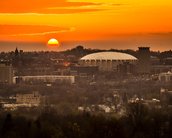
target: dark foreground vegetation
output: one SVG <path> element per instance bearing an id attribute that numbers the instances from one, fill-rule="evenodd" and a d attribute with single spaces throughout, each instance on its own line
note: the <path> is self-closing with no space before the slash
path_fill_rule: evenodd
<path id="1" fill-rule="evenodd" d="M 114 115 L 101 115 L 103 114 L 96 115 L 92 115 L 88 113 L 81 113 L 69 115 L 60 115 L 54 111 L 42 113 L 37 118 L 33 117 L 29 118 L 11 113 L 1 113 L 0 118 L 0 137 L 3 138 L 172 138 L 172 112 L 164 110 L 158 109 L 153 109 L 149 110 L 142 105 L 137 103 L 138 104 L 133 104 L 129 106 L 126 116 L 121 117 L 119 118 Z"/>

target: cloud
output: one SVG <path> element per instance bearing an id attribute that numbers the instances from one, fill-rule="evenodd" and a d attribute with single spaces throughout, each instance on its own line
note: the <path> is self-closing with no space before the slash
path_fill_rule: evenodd
<path id="1" fill-rule="evenodd" d="M 40 13 L 47 14 L 51 13 L 58 14 L 71 13 L 88 12 L 98 11 L 101 9 L 93 9 L 91 8 L 92 6 L 101 5 L 100 3 L 86 2 L 69 2 L 66 0 L 0 0 L 0 13 Z M 84 7 L 84 6 L 88 6 L 90 7 L 89 9 L 85 8 Z M 78 7 L 83 7 L 82 9 L 78 9 Z M 52 9 L 55 7 L 57 9 Z M 73 9 L 71 9 L 69 8 L 73 7 Z M 68 7 L 69 9 L 67 9 Z"/>
<path id="2" fill-rule="evenodd" d="M 158 32 L 156 33 L 148 33 L 148 35 L 161 36 L 168 36 L 172 38 L 172 32 Z"/>
<path id="3" fill-rule="evenodd" d="M 5 36 L 26 36 L 43 35 L 56 34 L 60 33 L 69 32 L 75 31 L 75 28 L 74 27 L 68 28 L 59 27 L 53 26 L 47 26 L 31 25 L 0 25 L 0 35 Z"/>
<path id="4" fill-rule="evenodd" d="M 55 14 L 53 13 L 62 14 L 70 14 L 77 13 L 92 12 L 99 11 L 103 11 L 103 9 L 57 9 L 53 8 L 55 9 L 46 9 L 38 11 L 35 11 L 35 12 L 47 14 Z"/>

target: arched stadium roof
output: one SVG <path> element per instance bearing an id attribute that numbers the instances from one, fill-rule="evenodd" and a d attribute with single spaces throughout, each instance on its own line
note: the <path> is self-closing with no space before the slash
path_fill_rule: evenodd
<path id="1" fill-rule="evenodd" d="M 80 59 L 82 60 L 137 60 L 137 58 L 129 54 L 118 52 L 99 52 L 97 53 L 93 53 L 85 56 Z"/>

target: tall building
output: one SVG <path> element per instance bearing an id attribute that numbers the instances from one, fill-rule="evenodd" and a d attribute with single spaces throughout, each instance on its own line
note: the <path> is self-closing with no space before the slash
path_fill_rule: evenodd
<path id="1" fill-rule="evenodd" d="M 5 84 L 3 83 L 8 84 L 12 84 L 13 80 L 13 69 L 11 64 L 9 63 L 7 63 L 3 62 L 5 63 L 0 63 L 0 83 L 1 83 Z"/>
<path id="2" fill-rule="evenodd" d="M 150 54 L 150 47 L 139 47 L 138 54 L 138 60 L 139 58 L 138 67 L 138 73 L 143 74 L 149 74 L 151 69 L 151 65 Z"/>

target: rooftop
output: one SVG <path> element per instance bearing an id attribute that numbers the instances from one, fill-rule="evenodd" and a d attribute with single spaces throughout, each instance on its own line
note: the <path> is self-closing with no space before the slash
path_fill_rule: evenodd
<path id="1" fill-rule="evenodd" d="M 99 53 L 95 53 L 87 55 L 81 58 L 81 60 L 137 60 L 137 58 L 129 54 L 117 52 L 97 52 Z"/>

